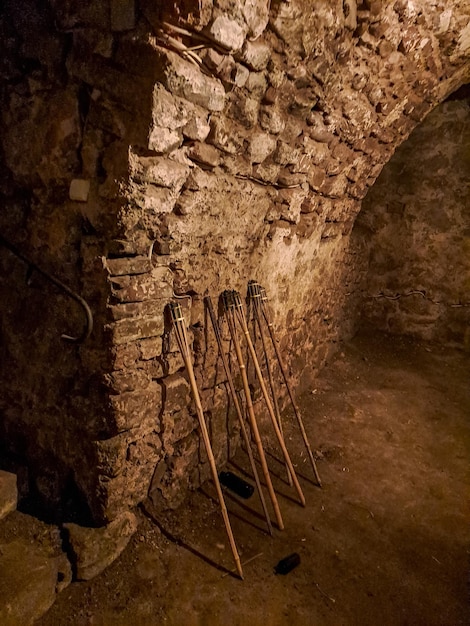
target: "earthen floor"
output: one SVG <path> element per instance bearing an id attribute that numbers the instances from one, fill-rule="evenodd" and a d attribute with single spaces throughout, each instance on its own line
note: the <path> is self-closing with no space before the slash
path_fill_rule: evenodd
<path id="1" fill-rule="evenodd" d="M 270 457 L 270 465 L 280 477 L 276 482 L 286 529 L 267 536 L 262 518 L 253 513 L 260 510 L 256 495 L 244 502 L 228 496 L 227 502 L 246 577 L 243 582 L 227 573 L 233 566 L 229 547 L 210 485 L 195 493 L 181 509 L 160 520 L 154 511 L 140 511 L 140 528 L 121 557 L 98 578 L 69 586 L 46 615 L 36 623 L 41 626 L 134 626 L 143 625 L 200 626 L 367 625 L 453 626 L 469 624 L 468 584 L 470 533 L 470 411 L 469 354 L 401 338 L 363 334 L 348 343 L 299 401 L 324 485 L 321 490 L 307 479 L 311 473 L 301 441 L 286 416 L 286 435 L 308 504 L 303 509 L 286 483 L 283 466 Z M 294 552 L 300 554 L 301 564 L 285 576 L 275 574 L 273 568 L 280 559 Z M 246 464 L 246 455 L 240 451 L 230 469 L 239 473 Z"/>

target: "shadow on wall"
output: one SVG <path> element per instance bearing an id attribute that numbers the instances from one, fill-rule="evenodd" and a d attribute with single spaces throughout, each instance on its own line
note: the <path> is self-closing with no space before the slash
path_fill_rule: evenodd
<path id="1" fill-rule="evenodd" d="M 353 232 L 353 241 L 360 245 L 368 263 L 362 322 L 392 333 L 408 334 L 453 345 L 470 347 L 470 187 L 469 183 L 470 161 L 470 88 L 465 85 L 434 110 L 400 147 L 386 166 L 365 199 Z"/>

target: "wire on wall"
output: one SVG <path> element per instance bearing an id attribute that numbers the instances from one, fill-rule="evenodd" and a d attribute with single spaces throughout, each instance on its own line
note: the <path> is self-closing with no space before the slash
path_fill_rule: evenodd
<path id="1" fill-rule="evenodd" d="M 392 295 L 381 292 L 377 294 L 373 295 L 369 295 L 368 297 L 374 299 L 384 298 L 388 300 L 399 300 L 400 298 L 418 295 L 430 302 L 437 305 L 443 305 L 448 306 L 453 308 L 466 307 L 470 307 L 470 302 L 466 302 L 448 303 L 443 301 L 435 300 L 427 296 L 425 290 L 412 290 L 405 293 L 399 293 Z"/>

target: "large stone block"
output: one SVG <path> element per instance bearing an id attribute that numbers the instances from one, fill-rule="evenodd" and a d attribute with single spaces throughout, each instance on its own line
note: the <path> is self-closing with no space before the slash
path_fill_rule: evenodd
<path id="1" fill-rule="evenodd" d="M 283 166 L 291 164 L 295 164 L 298 160 L 300 155 L 300 151 L 288 143 L 278 140 L 277 147 L 274 153 L 273 158 L 275 162 Z"/>
<path id="2" fill-rule="evenodd" d="M 225 91 L 221 82 L 214 78 L 203 73 L 196 67 L 176 54 L 165 50 L 161 55 L 161 60 L 163 64 L 163 71 L 161 77 L 161 81 L 170 92 L 195 104 L 205 108 L 211 111 L 222 111 L 225 104 Z M 190 111 L 185 111 L 187 118 L 185 123 L 189 121 Z M 169 113 L 167 112 L 165 116 L 167 117 Z"/>
<path id="3" fill-rule="evenodd" d="M 175 206 L 179 194 L 174 190 L 149 184 L 145 184 L 137 187 L 133 194 L 133 200 L 138 207 L 136 214 L 137 220 L 143 211 L 152 224 L 155 218 L 161 215 L 171 213 Z"/>
<path id="4" fill-rule="evenodd" d="M 155 462 L 161 451 L 161 439 L 159 434 L 160 425 L 144 424 L 143 427 L 121 433 L 109 439 L 94 441 L 93 447 L 97 462 L 97 469 L 100 475 L 112 479 L 127 473 L 131 465 L 144 465 Z"/>
<path id="5" fill-rule="evenodd" d="M 316 141 L 312 139 L 308 136 L 303 136 L 303 149 L 304 153 L 308 156 L 309 160 L 315 165 L 323 166 L 331 157 L 331 154 L 328 145 L 325 143 Z M 306 161 L 305 163 L 307 168 L 311 165 Z M 298 169 L 297 171 L 303 171 Z"/>
<path id="6" fill-rule="evenodd" d="M 150 273 L 139 275 L 111 277 L 110 280 L 113 297 L 120 303 L 129 303 L 142 302 L 148 300 L 159 300 L 171 297 L 173 292 L 173 277 L 170 269 L 165 267 L 155 267 Z"/>
<path id="7" fill-rule="evenodd" d="M 146 361 L 152 359 L 161 355 L 162 351 L 162 337 L 154 337 L 152 338 L 147 338 L 141 341 L 139 341 L 138 346 L 140 357 L 143 361 Z"/>
<path id="8" fill-rule="evenodd" d="M 125 392 L 114 396 L 110 396 L 109 402 L 113 412 L 114 422 L 118 432 L 126 431 L 132 428 L 149 428 L 150 426 L 155 430 L 159 430 L 159 421 L 158 417 L 160 413 L 162 405 L 162 391 L 161 386 L 156 383 L 151 383 L 147 389 L 142 391 Z"/>
<path id="9" fill-rule="evenodd" d="M 242 151 L 243 143 L 243 138 L 244 132 L 238 125 L 225 118 L 216 118 L 214 117 L 211 122 L 211 131 L 208 137 L 208 142 L 214 145 L 221 150 L 229 154 L 236 154 Z"/>
<path id="10" fill-rule="evenodd" d="M 292 189 L 281 189 L 279 192 L 279 198 L 282 203 L 281 219 L 285 220 L 290 223 L 295 224 L 299 223 L 302 204 L 308 193 L 308 185 L 307 188 L 303 187 L 300 187 Z"/>
<path id="11" fill-rule="evenodd" d="M 190 105 L 180 98 L 176 97 L 176 93 L 170 93 L 162 84 L 156 83 L 153 90 L 152 99 L 152 119 L 155 126 L 161 128 L 166 128 L 170 130 L 177 130 L 183 127 L 191 118 L 191 109 Z"/>
<path id="12" fill-rule="evenodd" d="M 99 473 L 110 478 L 117 476 L 122 473 L 126 463 L 126 458 L 128 434 L 129 433 L 125 432 L 109 439 L 101 440 L 94 442 L 94 451 L 96 459 L 96 468 Z"/>
<path id="13" fill-rule="evenodd" d="M 119 393 L 133 391 L 144 390 L 149 386 L 151 379 L 149 375 L 142 369 L 131 368 L 130 370 L 120 370 L 107 374 L 105 374 L 104 379 L 108 389 L 113 393 Z"/>
<path id="14" fill-rule="evenodd" d="M 111 357 L 113 369 L 120 370 L 135 367 L 136 361 L 138 361 L 140 356 L 137 343 L 130 343 L 128 344 L 122 344 L 113 346 Z"/>
<path id="15" fill-rule="evenodd" d="M 161 440 L 159 434 L 149 431 L 144 436 L 138 435 L 134 440 L 132 433 L 129 433 L 126 455 L 126 460 L 119 474 L 110 477 L 103 474 L 99 476 L 96 491 L 96 509 L 100 511 L 100 518 L 107 520 L 115 519 L 122 511 L 143 501 L 146 497 L 155 467 L 161 460 Z"/>
<path id="16" fill-rule="evenodd" d="M 152 157 L 138 156 L 134 154 L 130 154 L 130 163 L 131 175 L 134 180 L 141 183 L 149 183 L 179 191 L 183 185 L 189 173 L 189 167 L 174 160 L 162 157 Z"/>
<path id="17" fill-rule="evenodd" d="M 148 138 L 148 148 L 157 152 L 163 153 L 172 151 L 180 145 L 183 139 L 182 129 L 193 117 L 193 107 L 187 102 L 167 91 L 162 84 L 157 83 L 154 87 L 152 97 L 152 121 Z"/>
<path id="18" fill-rule="evenodd" d="M 161 336 L 164 328 L 163 317 L 159 315 L 152 318 L 132 318 L 120 320 L 109 325 L 108 327 L 115 345 L 132 342 L 141 339 Z"/>
<path id="19" fill-rule="evenodd" d="M 279 134 L 284 130 L 286 122 L 285 121 L 285 116 L 282 111 L 278 108 L 273 106 L 263 107 L 260 111 L 259 119 L 260 125 L 262 129 L 273 134 Z"/>
<path id="20" fill-rule="evenodd" d="M 253 134 L 250 143 L 250 158 L 253 163 L 261 163 L 273 152 L 276 147 L 277 142 L 275 138 L 268 134 L 259 132 Z"/>
<path id="21" fill-rule="evenodd" d="M 269 20 L 269 14 L 270 2 L 260 2 L 257 0 L 244 0 L 241 4 L 241 11 L 248 28 L 248 34 L 249 38 L 255 40 L 261 35 L 266 28 Z"/>
<path id="22" fill-rule="evenodd" d="M 114 258 L 110 259 L 105 259 L 104 263 L 106 268 L 111 276 L 136 275 L 150 272 L 152 268 L 152 261 L 147 257 L 137 257 Z"/>
<path id="23" fill-rule="evenodd" d="M 199 437 L 197 432 L 192 432 L 176 446 L 173 454 L 166 460 L 165 465 L 161 469 L 163 475 L 160 480 L 155 482 L 150 496 L 153 502 L 161 505 L 163 499 L 163 505 L 169 508 L 176 508 L 183 502 L 190 484 L 191 472 L 197 465 L 199 461 Z"/>
<path id="24" fill-rule="evenodd" d="M 232 97 L 229 113 L 229 116 L 241 124 L 246 128 L 252 128 L 257 124 L 260 105 L 258 98 L 241 96 L 238 94 Z"/>
<path id="25" fill-rule="evenodd" d="M 215 147 L 205 143 L 196 142 L 191 148 L 188 154 L 189 158 L 198 163 L 211 167 L 215 167 L 219 164 L 220 160 L 220 152 Z M 178 203 L 180 208 L 182 204 L 179 198 Z"/>
<path id="26" fill-rule="evenodd" d="M 89 580 L 95 577 L 107 568 L 124 550 L 138 527 L 138 521 L 135 515 L 129 511 L 123 513 L 109 524 L 101 528 L 87 528 L 71 523 L 63 524 L 68 536 L 68 541 L 75 563 L 75 573 L 77 580 Z"/>
<path id="27" fill-rule="evenodd" d="M 148 139 L 148 148 L 153 151 L 159 153 L 167 153 L 172 151 L 180 146 L 183 140 L 182 133 L 178 130 L 169 129 L 161 126 L 153 122 Z"/>
<path id="28" fill-rule="evenodd" d="M 210 26 L 209 29 L 210 36 L 219 44 L 224 48 L 231 51 L 239 50 L 242 47 L 245 40 L 245 29 L 238 23 L 227 15 L 222 14 L 217 16 Z"/>
<path id="29" fill-rule="evenodd" d="M 240 59 L 254 71 L 260 71 L 266 69 L 271 56 L 271 50 L 267 44 L 260 42 L 253 42 L 247 41 L 244 46 L 241 54 Z"/>
<path id="30" fill-rule="evenodd" d="M 163 318 L 164 312 L 164 308 L 167 302 L 167 298 L 160 298 L 157 300 L 147 300 L 140 302 L 121 303 L 116 305 L 112 305 L 107 308 L 113 321 L 118 321 L 124 319 L 133 319 L 137 318 L 144 319 L 153 319 L 157 317 Z M 172 295 L 168 294 L 168 299 Z"/>
<path id="31" fill-rule="evenodd" d="M 190 139 L 197 141 L 204 141 L 207 137 L 210 131 L 210 125 L 207 119 L 207 115 L 203 116 L 199 116 L 195 115 L 183 128 L 183 132 L 184 136 Z"/>

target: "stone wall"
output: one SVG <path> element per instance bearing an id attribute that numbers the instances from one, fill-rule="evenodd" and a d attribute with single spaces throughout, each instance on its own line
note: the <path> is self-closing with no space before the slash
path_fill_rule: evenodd
<path id="1" fill-rule="evenodd" d="M 166 506 L 177 505 L 187 487 L 197 485 L 207 474 L 182 365 L 164 310 L 174 293 L 191 295 L 185 310 L 191 327 L 197 374 L 218 441 L 237 435 L 226 424 L 226 397 L 222 379 L 215 379 L 216 348 L 205 324 L 202 296 L 216 297 L 227 287 L 245 292 L 248 279 L 256 278 L 268 289 L 285 359 L 295 381 L 306 382 L 335 349 L 336 342 L 353 332 L 361 277 L 361 246 L 349 237 L 362 199 L 396 148 L 433 107 L 468 79 L 470 44 L 466 1 L 345 2 L 190 0 L 182 3 L 118 1 L 90 2 L 27 0 L 21 9 L 11 0 L 5 2 L 1 19 L 4 85 L 2 93 L 2 233 L 81 293 L 95 312 L 92 338 L 81 346 L 62 344 L 59 333 L 84 323 L 77 307 L 42 284 L 26 287 L 18 261 L 1 251 L 2 273 L 12 279 L 2 284 L 2 334 L 8 347 L 2 383 L 2 442 L 19 464 L 27 462 L 35 489 L 55 507 L 66 491 L 83 496 L 98 523 L 143 500 L 151 484 Z M 216 447 L 225 456 L 225 444 Z"/>
<path id="2" fill-rule="evenodd" d="M 470 101 L 467 88 L 432 111 L 425 120 L 396 152 L 365 199 L 356 225 L 365 235 L 370 256 L 364 313 L 365 319 L 371 324 L 389 332 L 413 334 L 426 339 L 461 346 L 470 344 L 470 254 L 470 193 L 469 182 L 470 160 Z"/>

